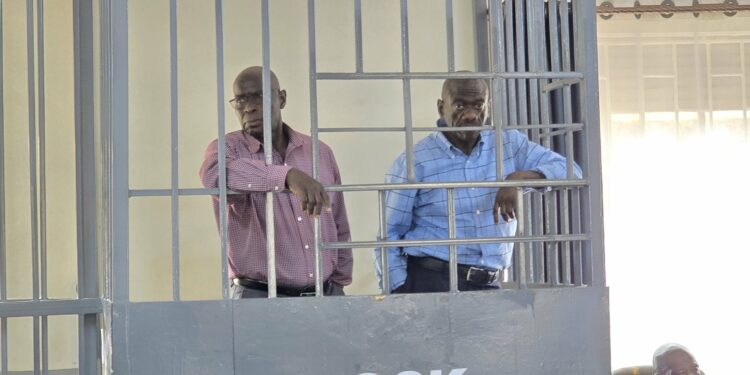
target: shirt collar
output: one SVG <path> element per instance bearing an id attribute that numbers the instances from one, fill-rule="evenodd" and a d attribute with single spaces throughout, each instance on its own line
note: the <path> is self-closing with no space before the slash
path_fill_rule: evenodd
<path id="1" fill-rule="evenodd" d="M 445 137 L 444 132 L 435 132 L 435 138 L 436 142 L 440 148 L 450 156 L 458 154 L 464 155 L 462 151 L 456 147 Z M 477 149 L 480 155 L 486 144 L 485 139 L 486 131 L 481 131 L 479 135 L 479 139 L 472 152 Z M 447 127 L 445 120 L 441 119 L 437 119 L 437 127 Z"/>
<path id="2" fill-rule="evenodd" d="M 301 133 L 297 132 L 290 127 L 285 123 L 281 123 L 287 135 L 288 139 L 287 151 L 300 146 L 304 145 L 307 141 L 305 137 Z M 248 150 L 252 153 L 256 153 L 262 150 L 263 143 L 252 136 L 243 131 L 242 132 L 243 136 L 246 141 L 248 145 Z"/>

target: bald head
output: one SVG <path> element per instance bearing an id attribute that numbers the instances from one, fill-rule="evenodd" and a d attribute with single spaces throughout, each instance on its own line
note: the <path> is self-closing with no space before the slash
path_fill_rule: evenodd
<path id="1" fill-rule="evenodd" d="M 477 95 L 487 95 L 488 91 L 488 87 L 485 81 L 480 79 L 446 79 L 443 84 L 442 91 L 442 97 L 444 101 L 450 95 L 458 91 L 460 91 Z"/>
<path id="2" fill-rule="evenodd" d="M 679 344 L 673 343 L 669 343 L 661 346 L 654 352 L 653 359 L 653 366 L 657 375 L 664 375 L 671 371 L 671 374 L 688 375 L 699 375 L 700 372 L 698 364 L 694 357 L 687 348 Z"/>
<path id="3" fill-rule="evenodd" d="M 239 84 L 244 81 L 250 80 L 262 82 L 262 78 L 263 68 L 260 66 L 253 66 L 245 69 L 239 73 L 235 79 L 233 86 L 236 94 L 237 89 Z M 272 91 L 277 91 L 281 88 L 277 77 L 273 71 L 270 71 L 271 81 L 271 87 Z"/>

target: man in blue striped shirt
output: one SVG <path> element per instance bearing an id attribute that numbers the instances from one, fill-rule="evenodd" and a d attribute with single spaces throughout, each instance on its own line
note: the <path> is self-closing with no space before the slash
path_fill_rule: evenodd
<path id="1" fill-rule="evenodd" d="M 493 130 L 485 131 L 457 131 L 432 133 L 414 146 L 414 171 L 417 182 L 496 181 L 496 140 Z M 389 190 L 386 195 L 386 231 L 388 240 L 431 240 L 448 238 L 447 189 Z M 515 236 L 516 230 L 517 187 L 505 187 L 500 189 L 486 188 L 467 188 L 455 189 L 454 197 L 456 238 L 501 237 Z M 391 291 L 397 293 L 440 292 L 449 291 L 449 246 L 408 246 L 387 249 Z M 503 180 L 542 179 L 564 179 L 567 175 L 567 162 L 563 156 L 532 142 L 523 134 L 515 130 L 503 130 Z M 485 123 L 488 110 L 488 86 L 483 79 L 449 79 L 444 82 L 441 98 L 437 104 L 441 124 L 450 127 L 479 127 Z M 491 243 L 457 246 L 459 290 L 498 289 L 500 272 L 511 265 L 513 243 Z M 386 183 L 408 183 L 406 155 L 402 153 L 394 162 L 386 175 Z M 375 253 L 378 276 L 382 276 L 380 248 Z M 581 178 L 581 169 L 576 165 L 573 170 L 576 177 Z"/>

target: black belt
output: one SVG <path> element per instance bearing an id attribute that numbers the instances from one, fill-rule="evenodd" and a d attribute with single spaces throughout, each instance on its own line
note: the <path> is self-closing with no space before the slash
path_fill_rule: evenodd
<path id="1" fill-rule="evenodd" d="M 465 280 L 476 285 L 486 285 L 493 284 L 499 280 L 500 270 L 493 270 L 470 266 L 458 264 L 458 274 L 459 280 Z M 426 269 L 439 272 L 447 272 L 449 269 L 449 263 L 445 261 L 432 257 L 424 256 L 426 257 L 409 256 L 408 260 L 413 262 L 420 267 Z"/>
<path id="2" fill-rule="evenodd" d="M 302 288 L 284 287 L 286 286 L 276 285 L 277 294 L 288 296 L 314 296 L 316 291 L 314 285 Z M 268 292 L 268 286 L 266 282 L 262 282 L 246 278 L 234 278 L 232 282 L 236 285 L 251 289 Z M 323 291 L 327 290 L 329 286 L 329 282 L 325 281 L 323 285 Z"/>

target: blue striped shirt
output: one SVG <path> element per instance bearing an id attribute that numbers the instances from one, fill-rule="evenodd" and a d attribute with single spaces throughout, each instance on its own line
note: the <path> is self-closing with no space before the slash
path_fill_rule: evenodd
<path id="1" fill-rule="evenodd" d="M 479 141 L 472 151 L 471 155 L 467 155 L 450 143 L 441 132 L 432 133 L 414 146 L 414 171 L 417 182 L 496 181 L 496 141 L 493 130 L 481 132 Z M 386 192 L 386 223 L 388 240 L 423 240 L 448 238 L 447 189 L 412 189 L 408 190 L 394 190 Z M 492 214 L 497 188 L 463 188 L 454 190 L 456 238 L 499 237 L 515 236 L 517 220 L 495 223 Z M 516 171 L 535 171 L 541 173 L 548 179 L 565 179 L 567 175 L 567 163 L 564 157 L 544 147 L 529 141 L 527 137 L 516 130 L 504 130 L 502 135 L 503 141 L 503 178 Z M 511 265 L 513 243 L 457 245 L 458 263 L 492 269 L 504 269 Z M 449 246 L 410 246 L 401 248 L 389 248 L 388 255 L 391 289 L 395 289 L 406 281 L 406 255 L 435 257 L 447 261 L 449 257 Z M 386 175 L 386 183 L 407 183 L 406 155 L 402 153 L 394 162 Z M 378 277 L 382 275 L 379 249 L 375 249 L 376 266 Z M 574 173 L 579 179 L 582 175 L 579 167 L 575 165 Z"/>

